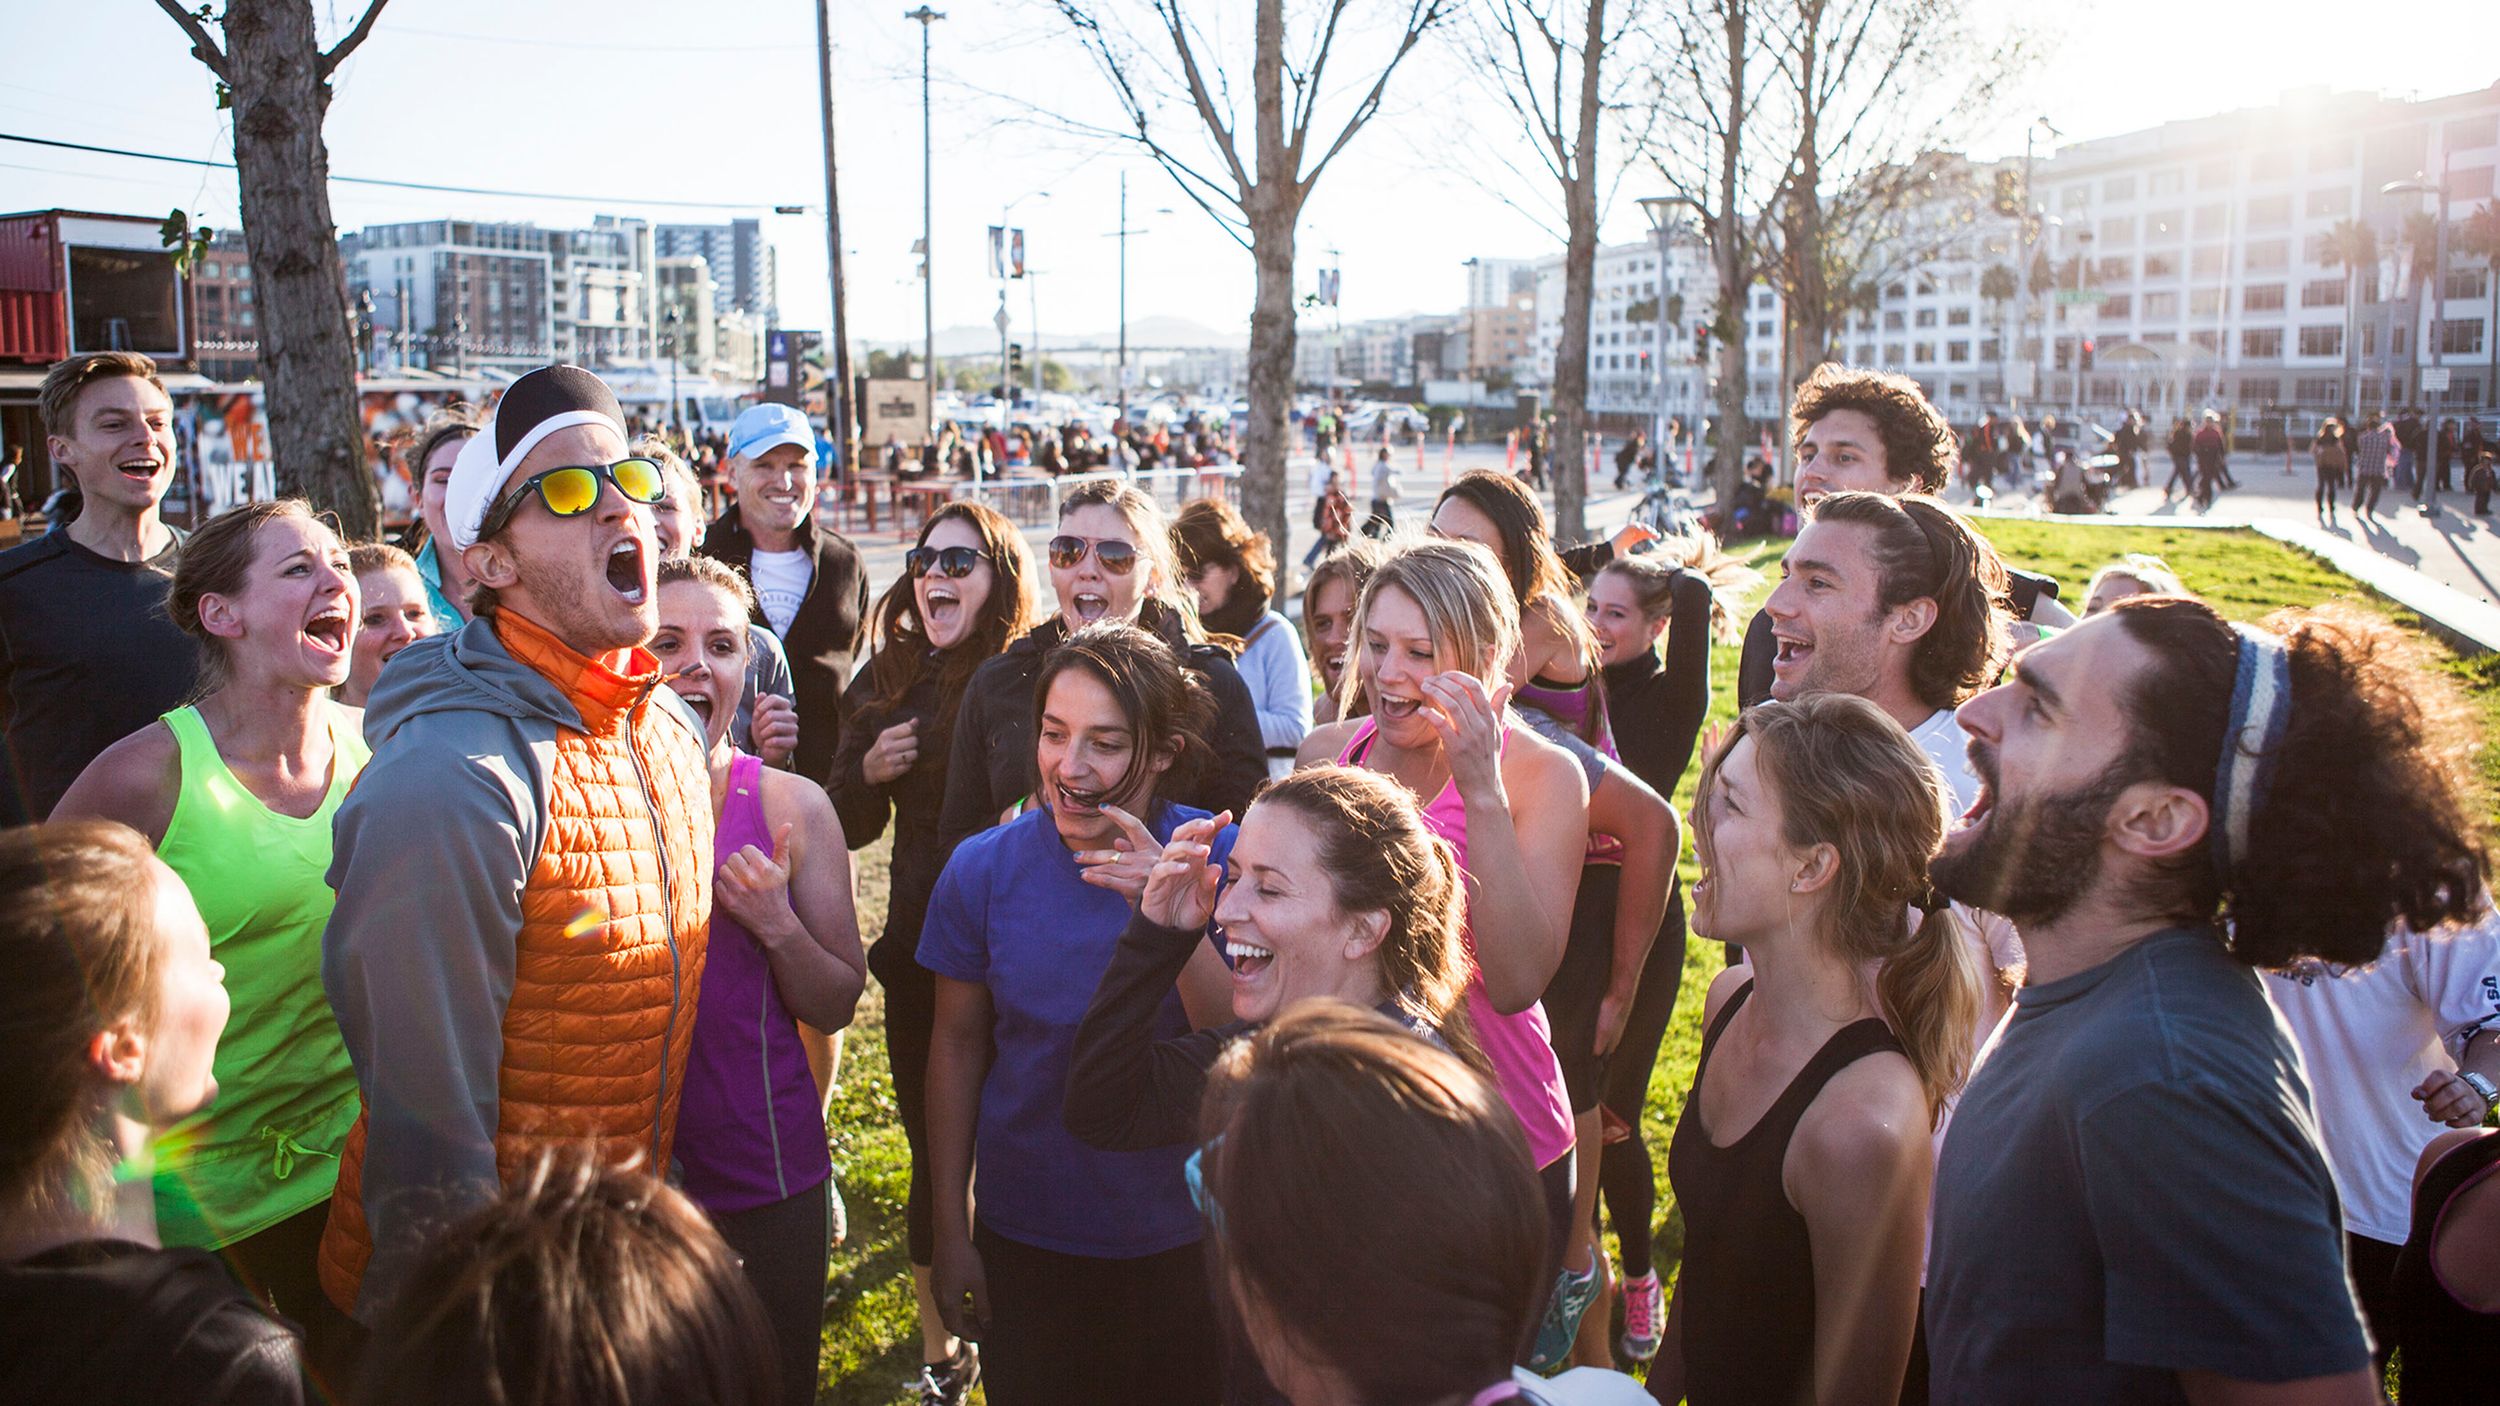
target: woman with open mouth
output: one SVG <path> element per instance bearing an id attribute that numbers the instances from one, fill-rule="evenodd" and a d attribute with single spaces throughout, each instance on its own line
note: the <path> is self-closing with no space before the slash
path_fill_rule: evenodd
<path id="1" fill-rule="evenodd" d="M 1398 781 L 1419 802 L 1426 825 L 1452 846 L 1467 877 L 1467 949 L 1475 970 L 1467 990 L 1466 1013 L 1505 1098 L 1520 1120 L 1553 1217 L 1550 1278 L 1560 1269 L 1572 1226 L 1574 1133 L 1570 1102 L 1540 999 L 1563 957 L 1568 920 L 1587 842 L 1587 797 L 1581 766 L 1571 755 L 1526 727 L 1507 709 L 1509 665 L 1519 642 L 1519 616 L 1494 555 L 1468 541 L 1426 540 L 1395 547 L 1367 584 L 1357 608 L 1355 666 L 1341 685 L 1341 700 L 1366 691 L 1374 711 L 1315 729 L 1302 747 L 1301 762 L 1363 766 Z"/>
<path id="2" fill-rule="evenodd" d="M 1747 709 L 1704 765 L 1693 820 L 1704 875 L 1694 887 L 1694 927 L 1712 939 L 1740 944 L 1749 960 L 1716 978 L 1705 1002 L 1703 1051 L 1669 1151 L 1670 1182 L 1686 1220 L 1685 1258 L 1648 1385 L 1661 1401 L 1896 1400 L 1917 1334 L 1937 1117 L 1967 1072 L 1980 978 L 1977 960 L 1926 877 L 1946 833 L 1949 792 L 1919 746 L 1888 714 L 1856 695 L 1827 693 Z"/>
<path id="3" fill-rule="evenodd" d="M 1128 483 L 1099 479 L 1079 485 L 1063 499 L 1056 535 L 1048 543 L 1047 564 L 1058 613 L 1007 647 L 971 676 L 953 733 L 939 839 L 945 849 L 1042 801 L 1033 771 L 1035 682 L 1045 655 L 1079 628 L 1103 622 L 1131 622 L 1170 645 L 1213 700 L 1217 712 L 1204 738 L 1213 751 L 1213 763 L 1172 798 L 1204 810 L 1240 812 L 1269 773 L 1256 705 L 1228 650 L 1209 643 L 1174 562 L 1167 519 L 1152 498 Z M 1131 883 L 1141 880 L 1146 856 L 1138 856 Z"/>
<path id="4" fill-rule="evenodd" d="M 937 1004 L 927 1092 L 934 1228 L 933 1298 L 951 1333 L 979 1340 L 987 1399 L 997 1406 L 1117 1399 L 1191 1406 L 1220 1398 L 1218 1336 L 1201 1258 L 1202 1223 L 1186 1189 L 1182 1145 L 1115 1153 L 1089 1147 L 1068 1131 L 1061 1108 L 1078 1026 L 1131 917 L 1130 883 L 1108 872 L 1126 855 L 1127 823 L 1141 826 L 1148 869 L 1182 828 L 1220 864 L 1234 836 L 1200 810 L 1173 802 L 1206 759 L 1212 701 L 1170 646 L 1142 629 L 1114 621 L 1075 630 L 1042 659 L 1030 709 L 1040 807 L 962 842 L 945 864 L 921 930 L 918 958 L 936 977 Z M 1165 1039 L 1225 1018 L 1221 965 L 1211 950 L 1188 981 L 1158 998 L 1148 1034 Z"/>
<path id="5" fill-rule="evenodd" d="M 1114 1151 L 1195 1141 L 1208 1070 L 1228 1045 L 1308 998 L 1333 997 L 1380 1012 L 1484 1067 L 1461 1002 L 1473 969 L 1464 947 L 1465 898 L 1454 851 L 1426 827 L 1413 797 L 1388 778 L 1365 769 L 1330 765 L 1305 768 L 1265 788 L 1242 820 L 1227 866 L 1213 863 L 1207 838 L 1221 816 L 1180 826 L 1160 852 L 1132 920 L 1078 1030 L 1063 1110 L 1070 1129 L 1092 1146 Z M 1187 965 L 1212 960 L 1211 933 L 1228 961 L 1232 1021 L 1162 1041 L 1150 1034 L 1154 1018 Z M 1122 813 L 1123 827 L 1142 844 L 1144 828 Z"/>
<path id="6" fill-rule="evenodd" d="M 674 1151 L 684 1186 L 736 1253 L 762 1304 L 775 1341 L 781 1400 L 795 1404 L 814 1400 L 827 1269 L 832 1173 L 818 1088 L 798 1022 L 828 1033 L 848 1026 L 865 983 L 847 845 L 832 805 L 819 786 L 736 748 L 729 735 L 746 679 L 751 587 L 733 569 L 709 557 L 675 557 L 658 568 L 659 623 L 650 645 L 673 689 L 703 724 L 715 820 L 713 907 Z"/>
<path id="7" fill-rule="evenodd" d="M 936 1012 L 936 978 L 916 960 L 922 923 L 945 856 L 938 839 L 954 730 L 966 689 L 975 671 L 1031 628 L 1037 617 L 1033 565 L 1020 530 L 997 511 L 981 503 L 958 499 L 931 516 L 905 560 L 906 572 L 888 590 L 870 617 L 874 654 L 845 694 L 843 736 L 829 786 L 848 842 L 857 850 L 894 827 L 887 922 L 867 958 L 884 991 L 886 1046 L 911 1165 L 905 1204 L 907 1240 L 922 1338 L 920 1400 L 928 1406 L 960 1406 L 979 1376 L 978 1349 L 948 1332 L 929 1290 L 933 1252 L 926 1101 L 928 1059 Z"/>
<path id="8" fill-rule="evenodd" d="M 311 1365 L 343 1391 L 354 1328 L 318 1287 L 314 1260 L 346 1136 L 360 1109 L 357 1083 L 321 980 L 323 932 L 331 912 L 332 817 L 368 759 L 359 710 L 337 704 L 330 693 L 349 677 L 359 600 L 346 549 L 302 499 L 243 504 L 209 521 L 187 541 L 167 599 L 171 618 L 199 643 L 210 692 L 102 752 L 66 794 L 54 817 L 115 819 L 138 831 L 192 891 L 233 998 L 234 1016 L 215 1052 L 219 1096 L 210 1112 L 162 1133 L 154 1143 L 156 1215 L 164 1244 L 217 1250 L 247 1288 L 303 1327 Z"/>
<path id="9" fill-rule="evenodd" d="M 1312 708 L 1314 726 L 1369 712 L 1368 702 L 1358 697 L 1341 712 L 1340 694 L 1352 638 L 1351 628 L 1355 606 L 1370 575 L 1384 557 L 1385 549 L 1373 538 L 1354 536 L 1325 556 L 1306 578 L 1302 600 L 1303 631 L 1312 673 L 1320 689 Z"/>

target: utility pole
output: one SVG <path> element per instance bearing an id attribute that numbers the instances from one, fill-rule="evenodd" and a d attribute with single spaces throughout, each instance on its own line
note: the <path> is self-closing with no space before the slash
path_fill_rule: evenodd
<path id="1" fill-rule="evenodd" d="M 827 239 L 831 293 L 831 354 L 829 358 L 828 433 L 837 448 L 841 470 L 848 473 L 857 467 L 858 430 L 852 398 L 853 380 L 846 324 L 846 294 L 840 225 L 835 130 L 833 61 L 827 0 L 816 0 L 816 11 L 820 69 L 820 107 L 825 169 Z"/>
<path id="2" fill-rule="evenodd" d="M 904 16 L 920 23 L 923 29 L 922 71 L 924 218 L 922 278 L 924 297 L 924 381 L 927 386 L 931 422 L 925 432 L 935 434 L 936 364 L 934 353 L 934 315 L 933 172 L 930 95 L 930 27 L 946 16 L 924 3 Z"/>
<path id="3" fill-rule="evenodd" d="M 1128 235 L 1125 170 L 1120 175 L 1119 198 L 1118 264 L 1118 390 L 1119 418 L 1124 432 L 1129 413 L 1128 396 L 1127 314 L 1126 309 L 1126 248 Z"/>

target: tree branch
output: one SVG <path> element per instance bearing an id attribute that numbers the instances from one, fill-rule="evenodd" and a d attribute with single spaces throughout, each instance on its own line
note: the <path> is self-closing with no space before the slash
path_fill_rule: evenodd
<path id="1" fill-rule="evenodd" d="M 318 65 L 318 76 L 325 80 L 365 41 L 388 0 L 371 0 L 369 6 L 353 29 L 320 58 Z"/>
<path id="2" fill-rule="evenodd" d="M 1296 185 L 1300 194 L 1307 195 L 1325 169 L 1379 109 L 1389 80 L 1425 34 L 1443 18 L 1446 0 L 1413 0 L 1404 33 L 1395 51 L 1382 67 L 1377 78 L 1326 151 L 1307 173 L 1297 172 Z"/>
<path id="3" fill-rule="evenodd" d="M 157 5 L 179 25 L 192 42 L 194 55 L 222 82 L 230 82 L 229 62 L 226 55 L 207 29 L 199 16 L 184 9 L 178 0 L 156 0 Z"/>

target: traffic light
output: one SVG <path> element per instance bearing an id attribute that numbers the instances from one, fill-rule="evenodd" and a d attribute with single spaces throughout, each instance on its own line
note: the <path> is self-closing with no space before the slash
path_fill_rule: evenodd
<path id="1" fill-rule="evenodd" d="M 1008 374 L 1011 380 L 1021 375 L 1024 368 L 1024 360 L 1021 344 L 1009 343 L 1007 361 Z"/>
<path id="2" fill-rule="evenodd" d="M 2095 347 L 2094 339 L 2086 337 L 2081 343 L 2079 366 L 2082 371 L 2090 372 L 2094 367 Z"/>
<path id="3" fill-rule="evenodd" d="M 1694 362 L 1701 363 L 1707 360 L 1710 331 L 1708 323 L 1695 323 L 1693 329 L 1692 358 Z"/>

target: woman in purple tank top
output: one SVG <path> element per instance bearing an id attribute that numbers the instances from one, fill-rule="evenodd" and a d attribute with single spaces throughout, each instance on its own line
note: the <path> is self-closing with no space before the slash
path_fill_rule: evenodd
<path id="1" fill-rule="evenodd" d="M 716 828 L 714 906 L 674 1147 L 683 1185 L 739 1256 L 774 1330 L 781 1400 L 797 1404 L 814 1400 L 828 1256 L 831 1168 L 818 1090 L 799 1037 L 798 1021 L 831 1033 L 848 1025 L 865 982 L 847 849 L 833 806 L 822 788 L 734 749 L 727 737 L 744 683 L 751 593 L 743 577 L 709 558 L 668 559 L 659 567 L 659 627 L 650 647 L 670 674 L 670 685 L 706 727 Z"/>

